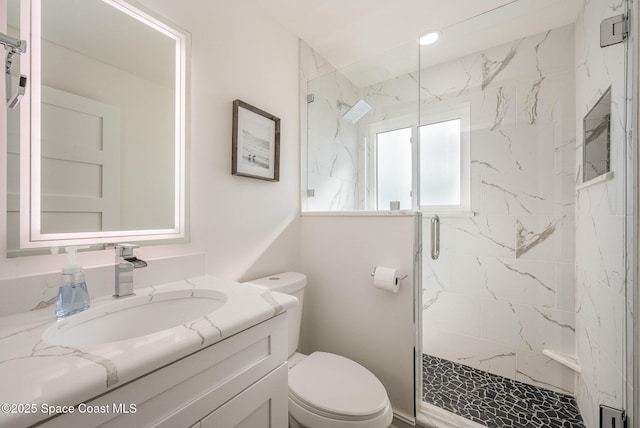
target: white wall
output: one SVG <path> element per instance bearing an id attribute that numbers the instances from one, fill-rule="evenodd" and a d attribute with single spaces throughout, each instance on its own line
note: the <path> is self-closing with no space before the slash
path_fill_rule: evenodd
<path id="1" fill-rule="evenodd" d="M 187 245 L 150 247 L 139 251 L 140 257 L 163 257 L 179 254 L 203 252 L 206 257 L 207 273 L 230 279 L 248 279 L 277 271 L 298 269 L 299 145 L 298 83 L 298 39 L 271 21 L 262 13 L 244 2 L 213 2 L 202 0 L 173 1 L 169 0 L 143 0 L 143 4 L 190 32 L 192 37 L 191 80 L 191 138 L 190 155 L 191 243 Z M 236 97 L 281 118 L 281 161 L 280 182 L 272 183 L 231 175 L 231 136 L 232 102 Z M 0 175 L 0 232 L 0 279 L 9 279 L 37 273 L 58 271 L 64 262 L 64 256 L 37 256 L 6 259 L 6 175 L 4 166 Z M 86 267 L 106 265 L 113 262 L 113 250 L 80 254 L 79 261 Z M 0 285 L 0 298 L 15 296 L 16 282 L 4 281 Z M 47 288 L 45 284 L 31 284 L 39 290 L 33 294 L 55 293 L 55 287 Z M 0 150 L 6 154 L 5 135 L 0 136 Z M 4 107 L 0 107 L 0 124 L 4 124 L 6 115 Z"/>
<path id="2" fill-rule="evenodd" d="M 614 174 L 613 179 L 578 191 L 576 199 L 576 323 L 577 354 L 582 367 L 577 386 L 577 400 L 587 428 L 598 426 L 598 405 L 603 404 L 618 408 L 624 407 L 624 366 L 625 268 L 625 157 L 624 146 L 625 68 L 623 43 L 600 49 L 598 28 L 602 19 L 624 13 L 624 2 L 604 0 L 592 1 L 587 2 L 576 24 L 576 126 L 577 130 L 576 163 L 580 169 L 582 162 L 583 118 L 608 87 L 612 85 L 611 146 L 611 169 Z M 582 178 L 580 173 L 577 178 L 579 184 Z"/>
<path id="3" fill-rule="evenodd" d="M 298 241 L 295 232 L 299 203 L 299 180 L 298 39 L 287 33 L 246 2 L 214 2 L 195 0 L 176 2 L 168 0 L 142 2 L 189 31 L 192 36 L 191 123 L 191 195 L 192 245 L 206 253 L 208 271 L 215 275 L 236 279 L 262 275 L 296 267 Z M 281 139 L 280 182 L 274 183 L 242 177 L 231 176 L 231 134 L 232 102 L 236 97 L 281 118 Z M 284 241 L 278 241 L 278 252 L 265 263 L 254 266 L 284 231 Z"/>
<path id="4" fill-rule="evenodd" d="M 398 215 L 368 216 L 364 214 L 351 213 L 343 217 L 335 214 L 326 216 L 304 215 L 301 220 L 302 270 L 309 278 L 304 301 L 302 336 L 302 351 L 308 353 L 319 350 L 341 354 L 358 362 L 374 373 L 385 386 L 395 412 L 412 420 L 414 412 L 414 347 L 416 343 L 414 319 L 414 249 L 417 217 Z M 377 265 L 393 267 L 408 277 L 402 281 L 399 292 L 395 294 L 374 288 L 370 274 Z"/>

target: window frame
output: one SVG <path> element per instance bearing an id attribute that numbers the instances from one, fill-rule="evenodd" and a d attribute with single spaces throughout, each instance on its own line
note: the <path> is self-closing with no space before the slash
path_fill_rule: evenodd
<path id="1" fill-rule="evenodd" d="M 365 175 L 368 188 L 373 190 L 366 192 L 367 197 L 366 206 L 370 209 L 378 211 L 384 211 L 378 209 L 378 175 L 377 171 L 378 159 L 378 146 L 377 135 L 383 133 L 404 129 L 411 128 L 411 137 L 412 157 L 411 170 L 412 174 L 411 205 L 411 209 L 415 211 L 417 207 L 415 197 L 416 193 L 416 170 L 415 166 L 416 150 L 416 136 L 417 128 L 415 115 L 407 115 L 386 119 L 369 125 L 368 133 L 371 143 L 366 145 L 367 151 L 366 155 L 368 160 L 365 167 Z"/>
<path id="2" fill-rule="evenodd" d="M 422 109 L 420 116 L 421 120 L 416 130 L 416 149 L 417 153 L 412 166 L 416 171 L 417 175 L 417 188 L 415 193 L 414 202 L 415 207 L 421 212 L 429 214 L 458 214 L 471 211 L 471 166 L 470 143 L 471 126 L 470 125 L 470 102 L 465 102 L 447 107 L 436 107 L 428 109 Z M 461 121 L 460 126 L 460 205 L 424 205 L 420 203 L 420 171 L 419 167 L 420 153 L 420 127 L 449 121 L 458 119 Z"/>
<path id="3" fill-rule="evenodd" d="M 366 152 L 365 173 L 367 187 L 373 190 L 366 192 L 365 205 L 371 209 L 378 210 L 377 197 L 378 193 L 377 182 L 378 175 L 377 170 L 377 134 L 389 132 L 401 129 L 411 128 L 412 163 L 411 161 L 412 183 L 411 194 L 412 205 L 411 209 L 427 214 L 452 215 L 463 215 L 471 211 L 471 146 L 470 105 L 469 101 L 446 106 L 421 107 L 419 124 L 416 124 L 416 115 L 407 115 L 391 118 L 370 124 L 367 134 L 370 141 L 365 141 Z M 419 127 L 453 120 L 460 119 L 460 205 L 421 205 L 419 200 L 420 192 L 420 173 L 419 168 L 420 154 Z"/>
<path id="4" fill-rule="evenodd" d="M 383 134 L 391 133 L 400 131 L 409 130 L 410 135 L 409 139 L 411 163 L 413 166 L 414 152 L 414 146 L 413 142 L 414 136 L 414 127 L 402 127 L 400 128 L 394 128 L 390 130 L 377 132 L 376 134 L 375 149 L 376 164 L 374 181 L 375 179 L 375 209 L 379 211 L 386 209 L 378 207 L 380 200 L 380 188 L 379 184 L 380 180 L 380 167 L 378 162 L 380 150 L 380 142 L 378 137 Z M 409 200 L 410 208 L 400 208 L 402 209 L 413 209 L 414 201 L 413 189 L 414 183 L 413 168 L 412 166 L 410 176 L 411 187 L 409 194 Z"/>

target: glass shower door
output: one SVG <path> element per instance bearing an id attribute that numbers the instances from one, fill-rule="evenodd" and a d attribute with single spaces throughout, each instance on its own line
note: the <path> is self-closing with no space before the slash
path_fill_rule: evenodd
<path id="1" fill-rule="evenodd" d="M 599 1 L 586 4 L 576 23 L 576 113 L 578 120 L 577 144 L 578 158 L 577 166 L 582 168 L 582 176 L 578 175 L 576 203 L 576 351 L 582 371 L 577 380 L 576 397 L 587 426 L 596 426 L 599 416 L 599 404 L 623 410 L 627 405 L 627 396 L 631 386 L 627 384 L 627 353 L 633 350 L 627 340 L 626 331 L 630 284 L 628 264 L 633 258 L 627 251 L 629 232 L 625 224 L 633 206 L 627 194 L 627 184 L 632 170 L 628 150 L 627 102 L 629 90 L 627 86 L 628 46 L 626 42 L 600 47 L 598 31 L 603 20 L 627 12 L 627 2 Z M 588 147 L 594 139 L 594 128 L 589 121 L 594 111 L 604 107 L 610 112 L 601 123 L 608 125 L 609 172 L 588 180 L 590 163 Z M 606 92 L 610 87 L 610 101 Z"/>
<path id="2" fill-rule="evenodd" d="M 531 416 L 543 417 L 532 409 L 551 405 L 560 420 L 572 422 L 573 426 L 598 427 L 600 404 L 623 409 L 628 401 L 626 329 L 628 270 L 627 221 L 632 205 L 627 202 L 627 177 L 630 171 L 627 141 L 626 43 L 600 48 L 600 21 L 626 11 L 626 2 L 602 0 L 583 3 L 566 0 L 556 2 L 520 0 L 442 30 L 441 45 L 420 47 L 420 122 L 427 123 L 432 112 L 469 102 L 471 109 L 470 172 L 471 212 L 454 215 L 424 212 L 425 222 L 439 214 L 441 226 L 440 258 L 432 261 L 428 247 L 423 251 L 422 320 L 423 373 L 422 410 L 434 422 L 440 408 L 480 423 L 517 426 Z M 594 133 L 584 129 L 584 118 L 611 86 L 610 120 L 607 124 L 611 173 L 589 181 L 583 180 L 583 148 Z M 507 409 L 523 406 L 520 422 L 499 419 Z M 458 386 L 447 395 L 439 394 L 453 378 Z M 430 242 L 430 226 L 422 227 L 425 246 Z M 559 402 L 567 403 L 560 409 L 552 406 Z M 485 36 L 493 42 L 480 45 Z"/>

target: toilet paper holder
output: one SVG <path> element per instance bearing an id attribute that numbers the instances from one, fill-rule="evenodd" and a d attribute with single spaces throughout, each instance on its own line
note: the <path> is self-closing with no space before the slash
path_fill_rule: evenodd
<path id="1" fill-rule="evenodd" d="M 408 276 L 408 274 L 406 274 L 402 277 L 398 277 L 398 280 L 403 280 L 407 278 Z M 375 276 L 375 267 L 373 271 L 374 272 L 371 272 L 370 276 L 373 277 Z"/>

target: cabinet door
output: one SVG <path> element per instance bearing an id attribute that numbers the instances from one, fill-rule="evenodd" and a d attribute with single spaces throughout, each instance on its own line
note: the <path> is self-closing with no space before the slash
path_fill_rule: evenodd
<path id="1" fill-rule="evenodd" d="M 201 420 L 201 428 L 217 428 L 221 427 L 248 428 L 280 428 L 288 426 L 288 366 L 285 362 L 275 370 L 242 392 L 224 405 Z"/>

